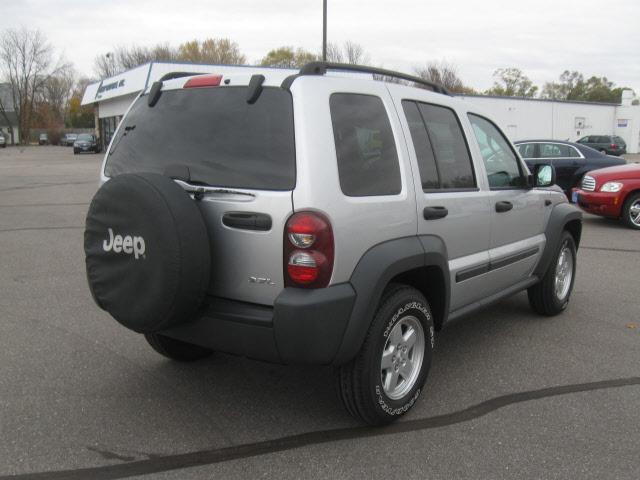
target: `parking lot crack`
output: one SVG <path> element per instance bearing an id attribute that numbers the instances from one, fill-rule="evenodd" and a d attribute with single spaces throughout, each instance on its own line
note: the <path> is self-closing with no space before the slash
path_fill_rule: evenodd
<path id="1" fill-rule="evenodd" d="M 426 418 L 399 422 L 383 428 L 367 427 L 356 427 L 310 432 L 258 442 L 233 446 L 151 458 L 144 460 L 128 461 L 118 464 L 69 470 L 41 472 L 4 476 L 0 476 L 0 480 L 34 480 L 38 479 L 55 480 L 77 480 L 89 478 L 97 480 L 117 479 L 214 464 L 332 442 L 362 438 L 383 436 L 416 431 L 447 427 L 479 418 L 510 405 L 564 395 L 640 385 L 640 377 L 630 377 L 584 383 L 556 386 L 508 394 L 496 397 L 458 411 Z"/>

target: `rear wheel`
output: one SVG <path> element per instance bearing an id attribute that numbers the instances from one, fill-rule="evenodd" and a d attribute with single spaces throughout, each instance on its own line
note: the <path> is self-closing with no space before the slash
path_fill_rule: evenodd
<path id="1" fill-rule="evenodd" d="M 600 149 L 600 152 L 606 155 L 608 153 L 606 149 Z"/>
<path id="2" fill-rule="evenodd" d="M 560 246 L 553 260 L 543 278 L 539 283 L 528 289 L 528 296 L 531 307 L 538 313 L 544 315 L 551 316 L 559 314 L 567 307 L 573 287 L 575 277 L 576 259 L 576 249 L 574 240 L 570 233 L 564 231 L 561 239 Z"/>
<path id="3" fill-rule="evenodd" d="M 351 415 L 369 424 L 380 425 L 392 422 L 408 411 L 415 403 L 421 392 L 430 367 L 434 340 L 434 326 L 428 303 L 419 291 L 411 287 L 400 285 L 391 285 L 386 289 L 362 347 L 356 358 L 338 370 L 336 376 L 338 389 L 343 403 Z"/>
<path id="4" fill-rule="evenodd" d="M 623 207 L 623 219 L 626 224 L 630 227 L 634 229 L 640 229 L 640 191 L 630 195 L 626 200 Z"/>
<path id="5" fill-rule="evenodd" d="M 154 333 L 149 333 L 144 335 L 146 340 L 155 351 L 166 357 L 176 361 L 189 362 L 199 360 L 207 357 L 213 354 L 212 350 L 203 347 L 178 340 L 162 335 Z"/>

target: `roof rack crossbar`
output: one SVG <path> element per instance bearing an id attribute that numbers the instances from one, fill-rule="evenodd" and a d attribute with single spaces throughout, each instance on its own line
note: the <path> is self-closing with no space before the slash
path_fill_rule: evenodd
<path id="1" fill-rule="evenodd" d="M 324 75 L 329 70 L 350 71 L 366 73 L 401 79 L 427 86 L 435 92 L 451 96 L 451 93 L 443 86 L 416 76 L 390 70 L 379 68 L 360 65 L 338 63 L 317 61 L 305 64 L 299 71 L 299 75 Z"/>

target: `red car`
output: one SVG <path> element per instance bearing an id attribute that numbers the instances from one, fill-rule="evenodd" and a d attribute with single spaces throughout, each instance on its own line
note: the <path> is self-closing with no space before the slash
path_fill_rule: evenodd
<path id="1" fill-rule="evenodd" d="M 577 204 L 585 211 L 592 214 L 613 218 L 620 218 L 631 228 L 640 229 L 640 164 L 626 164 L 626 165 L 610 167 L 591 171 L 582 178 L 581 188 L 572 188 L 572 201 Z"/>

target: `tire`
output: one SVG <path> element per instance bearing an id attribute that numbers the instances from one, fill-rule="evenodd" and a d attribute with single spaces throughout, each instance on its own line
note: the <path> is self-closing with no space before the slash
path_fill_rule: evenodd
<path id="1" fill-rule="evenodd" d="M 606 155 L 608 155 L 608 153 L 606 149 L 600 149 L 600 152 Z"/>
<path id="2" fill-rule="evenodd" d="M 114 176 L 99 188 L 90 204 L 86 219 L 84 239 L 86 271 L 90 290 L 97 305 L 126 327 L 139 333 L 160 333 L 164 330 L 190 320 L 196 315 L 205 298 L 211 270 L 210 242 L 205 222 L 198 206 L 185 190 L 168 177 L 152 173 L 133 173 Z"/>
<path id="3" fill-rule="evenodd" d="M 73 153 L 75 154 L 73 155 L 77 155 L 79 153 L 78 150 L 74 149 Z"/>
<path id="4" fill-rule="evenodd" d="M 564 231 L 561 238 L 560 246 L 554 256 L 553 259 L 541 281 L 528 289 L 528 297 L 530 305 L 534 311 L 542 315 L 553 316 L 558 314 L 565 310 L 569 302 L 575 280 L 576 256 L 576 249 L 574 240 L 570 232 Z M 557 275 L 560 280 L 563 276 L 564 280 L 556 289 L 556 279 Z M 564 272 L 560 272 L 559 269 L 564 269 Z M 565 256 L 561 259 L 563 252 Z M 570 273 L 570 277 L 566 277 Z"/>
<path id="5" fill-rule="evenodd" d="M 417 289 L 404 285 L 391 285 L 385 290 L 361 349 L 357 356 L 350 362 L 340 367 L 336 372 L 336 382 L 339 393 L 345 407 L 352 416 L 371 425 L 384 425 L 396 420 L 412 408 L 421 393 L 430 367 L 434 342 L 434 324 L 429 306 L 423 295 Z M 414 333 L 412 345 L 408 345 L 407 335 L 411 329 Z M 383 355 L 388 361 L 389 369 L 382 369 Z M 393 348 L 395 341 L 400 341 L 401 349 Z M 410 364 L 415 361 L 413 368 L 406 369 L 406 365 Z M 405 368 L 407 373 L 407 379 L 401 373 Z M 397 382 L 394 389 L 392 382 Z"/>
<path id="6" fill-rule="evenodd" d="M 207 348 L 185 342 L 158 334 L 152 333 L 143 335 L 151 347 L 160 354 L 170 359 L 185 362 L 191 362 L 206 358 L 212 355 L 213 351 Z"/>
<path id="7" fill-rule="evenodd" d="M 633 229 L 640 229 L 640 192 L 636 192 L 628 196 L 624 203 L 624 205 L 622 210 L 623 220 L 627 226 Z"/>

